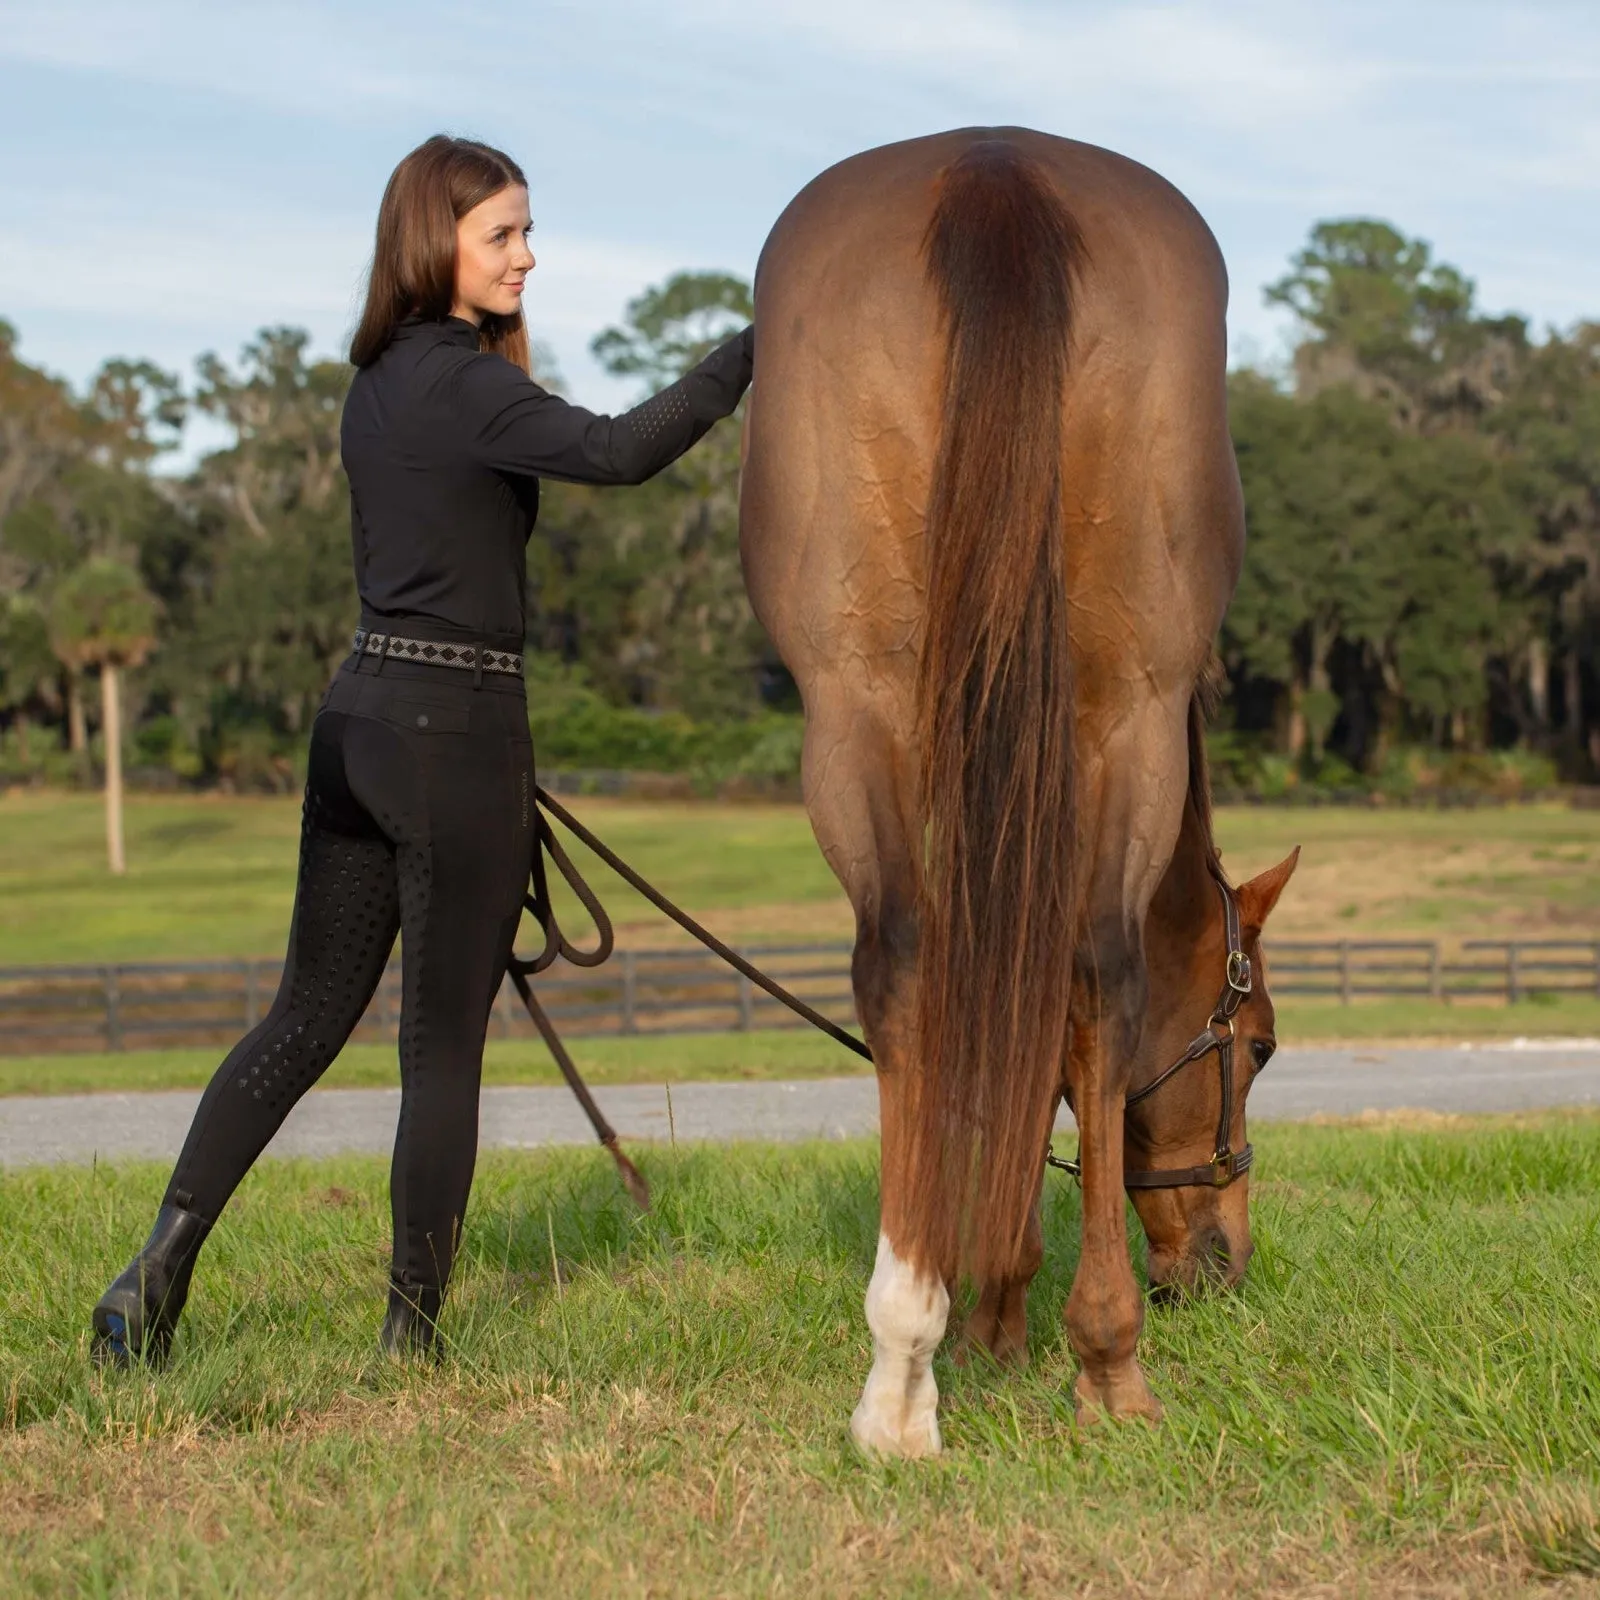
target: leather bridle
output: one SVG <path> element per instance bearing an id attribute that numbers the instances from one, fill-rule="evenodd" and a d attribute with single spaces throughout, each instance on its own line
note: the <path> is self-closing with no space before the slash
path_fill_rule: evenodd
<path id="1" fill-rule="evenodd" d="M 1221 1108 L 1210 1163 L 1183 1168 L 1141 1170 L 1123 1174 L 1128 1189 L 1154 1189 L 1199 1186 L 1225 1188 L 1251 1168 L 1254 1147 L 1247 1141 L 1240 1151 L 1231 1150 L 1231 1131 L 1235 1098 L 1234 1057 L 1237 1012 L 1252 989 L 1252 966 L 1243 946 L 1241 919 L 1235 895 L 1213 863 L 1211 872 L 1223 902 L 1227 953 L 1224 985 L 1207 1023 L 1175 1061 L 1142 1088 L 1126 1097 L 1125 1107 L 1131 1107 L 1148 1098 L 1190 1064 L 1217 1053 L 1221 1088 Z M 1082 1174 L 1081 1156 L 1066 1162 L 1048 1151 L 1046 1163 L 1079 1178 Z"/>

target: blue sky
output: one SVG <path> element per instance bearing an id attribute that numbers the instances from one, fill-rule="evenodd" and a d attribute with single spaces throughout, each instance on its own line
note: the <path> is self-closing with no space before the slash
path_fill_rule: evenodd
<path id="1" fill-rule="evenodd" d="M 1186 191 L 1215 229 L 1231 269 L 1235 358 L 1270 359 L 1282 352 L 1285 326 L 1260 295 L 1317 218 L 1358 213 L 1387 217 L 1477 278 L 1483 305 L 1559 326 L 1600 310 L 1600 5 L 1486 0 L 1128 5 L 1031 0 L 596 0 L 421 6 L 409 3 L 0 0 L 0 309 L 20 329 L 24 356 L 81 381 L 107 355 L 147 356 L 187 374 L 203 349 L 229 356 L 262 324 L 305 325 L 319 351 L 338 351 L 350 325 L 381 187 L 396 159 L 433 130 L 469 133 L 507 147 L 530 173 L 539 262 L 526 307 L 577 399 L 612 406 L 630 395 L 594 368 L 586 343 L 642 287 L 681 266 L 750 272 L 769 225 L 796 190 L 832 161 L 874 144 L 963 124 L 1017 122 L 1108 145 L 1154 166 Z"/>

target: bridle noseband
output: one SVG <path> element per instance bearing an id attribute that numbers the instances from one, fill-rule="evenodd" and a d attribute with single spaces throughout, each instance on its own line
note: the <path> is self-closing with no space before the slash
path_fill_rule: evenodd
<path id="1" fill-rule="evenodd" d="M 1188 1065 L 1215 1051 L 1218 1057 L 1221 1088 L 1221 1109 L 1210 1163 L 1184 1168 L 1143 1170 L 1123 1174 L 1127 1189 L 1154 1189 L 1199 1186 L 1223 1189 L 1251 1168 L 1254 1147 L 1248 1142 L 1236 1153 L 1230 1146 L 1234 1099 L 1233 1051 L 1236 1038 L 1236 1013 L 1252 989 L 1252 965 L 1243 948 L 1241 919 L 1235 895 L 1213 863 L 1210 870 L 1223 902 L 1227 950 L 1225 983 L 1206 1025 L 1172 1064 L 1142 1088 L 1126 1097 L 1125 1109 L 1145 1100 Z M 1049 1152 L 1046 1163 L 1081 1178 L 1081 1158 L 1065 1162 Z"/>

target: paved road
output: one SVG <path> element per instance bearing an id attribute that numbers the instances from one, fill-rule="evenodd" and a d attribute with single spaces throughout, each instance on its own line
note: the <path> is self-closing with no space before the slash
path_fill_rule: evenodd
<path id="1" fill-rule="evenodd" d="M 1424 1049 L 1283 1049 L 1251 1095 L 1251 1113 L 1259 1119 L 1296 1119 L 1319 1114 L 1354 1115 L 1370 1109 L 1422 1108 L 1445 1112 L 1483 1112 L 1600 1104 L 1600 1040 Z M 607 1114 L 628 1140 L 699 1140 L 844 1138 L 876 1131 L 876 1088 L 870 1076 L 790 1082 L 679 1085 L 668 1095 L 660 1086 L 622 1086 L 596 1091 Z M 0 1098 L 0 1167 L 132 1158 L 172 1159 L 180 1146 L 199 1095 L 187 1092 Z M 295 1109 L 268 1151 L 271 1156 L 318 1156 L 347 1151 L 387 1152 L 392 1143 L 399 1102 L 398 1090 L 330 1090 L 313 1092 Z M 592 1134 L 568 1091 L 558 1088 L 490 1088 L 483 1093 L 481 1120 L 484 1145 L 517 1148 L 591 1142 Z"/>

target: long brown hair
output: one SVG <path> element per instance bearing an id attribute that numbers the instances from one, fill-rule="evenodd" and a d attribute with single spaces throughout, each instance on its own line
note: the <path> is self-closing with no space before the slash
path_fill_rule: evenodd
<path id="1" fill-rule="evenodd" d="M 412 314 L 435 320 L 449 316 L 454 300 L 458 220 L 485 200 L 509 186 L 527 187 L 523 171 L 508 155 L 482 143 L 440 134 L 431 137 L 400 161 L 386 186 L 378 216 L 375 247 L 363 312 L 350 346 L 350 361 L 359 368 L 368 365 L 388 347 L 400 322 Z M 521 310 L 511 317 L 486 316 L 480 327 L 480 349 L 497 353 L 526 372 L 530 367 L 528 338 Z"/>
<path id="2" fill-rule="evenodd" d="M 920 911 L 918 1069 L 907 1084 L 909 1193 L 967 1195 L 972 1209 L 927 1205 L 913 1210 L 909 1254 L 945 1276 L 963 1253 L 976 1276 L 1005 1277 L 1014 1271 L 1039 1174 L 1067 1045 L 1070 947 L 1078 919 L 1072 704 L 1061 477 L 1061 420 L 1072 324 L 1072 279 L 1085 258 L 1080 229 L 1043 172 L 1011 143 L 999 139 L 975 144 L 945 170 L 924 245 L 927 270 L 944 310 L 947 332 L 942 429 L 927 515 L 928 591 L 918 699 L 927 858 Z"/>

